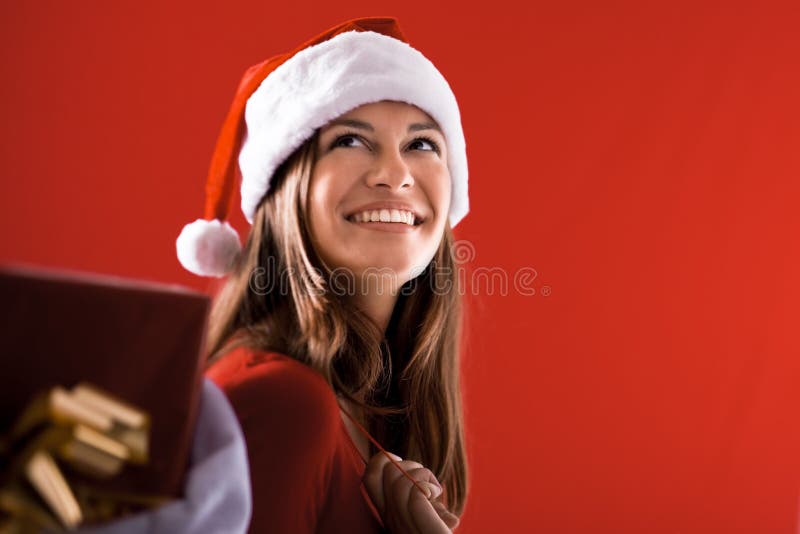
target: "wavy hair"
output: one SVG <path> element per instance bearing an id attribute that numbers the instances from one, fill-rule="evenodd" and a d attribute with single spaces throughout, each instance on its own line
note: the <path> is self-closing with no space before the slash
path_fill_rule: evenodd
<path id="1" fill-rule="evenodd" d="M 431 470 L 443 485 L 445 501 L 451 511 L 461 516 L 466 503 L 468 480 L 459 369 L 459 354 L 463 325 L 463 304 L 453 254 L 453 234 L 448 222 L 434 258 L 420 275 L 402 285 L 385 335 L 369 317 L 346 300 L 336 289 L 331 273 L 314 251 L 309 234 L 307 202 L 310 181 L 315 162 L 318 134 L 314 135 L 289 157 L 273 176 L 272 188 L 259 205 L 245 246 L 232 272 L 215 296 L 210 315 L 206 351 L 209 366 L 234 347 L 245 346 L 261 351 L 282 353 L 306 364 L 322 374 L 335 391 L 363 410 L 368 431 L 388 450 L 419 461 Z"/>

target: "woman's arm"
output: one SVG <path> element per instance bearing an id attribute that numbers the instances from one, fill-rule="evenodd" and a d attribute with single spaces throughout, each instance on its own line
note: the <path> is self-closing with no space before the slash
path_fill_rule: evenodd
<path id="1" fill-rule="evenodd" d="M 328 487 L 339 415 L 335 398 L 321 377 L 309 375 L 310 370 L 298 362 L 280 358 L 239 370 L 234 377 L 217 376 L 237 415 L 245 437 L 253 494 L 253 510 L 250 533 L 311 533 L 315 531 L 319 514 L 325 503 Z"/>

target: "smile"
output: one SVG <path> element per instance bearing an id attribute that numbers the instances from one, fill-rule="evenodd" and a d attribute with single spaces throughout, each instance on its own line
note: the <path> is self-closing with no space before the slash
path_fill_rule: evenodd
<path id="1" fill-rule="evenodd" d="M 375 209 L 352 213 L 346 218 L 352 222 L 366 222 L 403 223 L 412 226 L 416 226 L 422 222 L 421 218 L 417 217 L 412 211 L 399 209 Z"/>
<path id="2" fill-rule="evenodd" d="M 350 219 L 345 219 L 348 223 L 362 228 L 366 230 L 371 230 L 395 233 L 413 233 L 420 225 L 413 226 L 400 222 L 356 222 Z"/>

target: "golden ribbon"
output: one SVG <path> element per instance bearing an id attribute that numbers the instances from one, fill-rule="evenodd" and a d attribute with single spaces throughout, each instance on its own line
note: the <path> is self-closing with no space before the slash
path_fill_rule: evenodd
<path id="1" fill-rule="evenodd" d="M 0 532 L 35 532 L 42 528 L 73 530 L 82 525 L 99 523 L 163 504 L 168 501 L 169 497 L 107 491 L 83 482 L 68 480 L 70 472 L 78 473 L 91 480 L 106 480 L 120 474 L 126 464 L 147 464 L 149 456 L 150 417 L 143 411 L 90 384 L 80 383 L 70 390 L 57 386 L 33 399 L 17 419 L 8 435 L 0 439 L 0 457 L 8 458 L 7 465 L 2 466 L 5 474 L 0 483 Z"/>

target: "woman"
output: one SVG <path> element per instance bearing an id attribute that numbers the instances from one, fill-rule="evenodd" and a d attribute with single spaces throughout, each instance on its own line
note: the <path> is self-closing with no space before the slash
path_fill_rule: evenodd
<path id="1" fill-rule="evenodd" d="M 246 72 L 218 141 L 207 184 L 206 217 L 186 226 L 177 241 L 178 255 L 185 268 L 202 275 L 229 275 L 213 306 L 208 337 L 209 376 L 225 391 L 245 432 L 253 491 L 252 532 L 448 532 L 456 526 L 467 499 L 467 473 L 458 368 L 461 304 L 453 257 L 451 228 L 468 212 L 466 154 L 457 103 L 445 79 L 423 55 L 406 44 L 395 19 L 373 18 L 349 21 L 327 31 L 290 52 L 253 66 Z M 243 251 L 234 230 L 225 221 L 234 186 L 237 156 L 242 178 L 242 208 L 252 228 Z"/>

